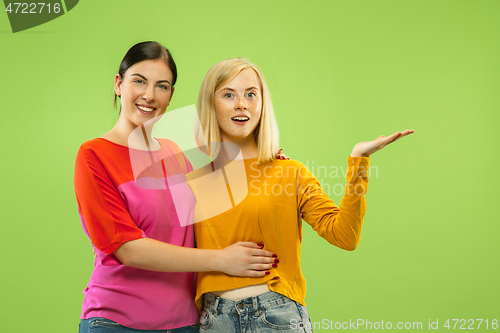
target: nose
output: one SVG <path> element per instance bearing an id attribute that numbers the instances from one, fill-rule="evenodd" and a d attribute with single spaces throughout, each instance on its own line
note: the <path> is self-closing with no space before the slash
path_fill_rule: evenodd
<path id="1" fill-rule="evenodd" d="M 143 99 L 147 101 L 147 102 L 151 102 L 154 101 L 155 97 L 154 90 L 154 85 L 148 85 L 145 90 L 143 94 Z"/>
<path id="2" fill-rule="evenodd" d="M 247 105 L 246 101 L 244 97 L 239 97 L 236 104 L 236 109 L 239 110 L 243 110 L 247 109 Z"/>

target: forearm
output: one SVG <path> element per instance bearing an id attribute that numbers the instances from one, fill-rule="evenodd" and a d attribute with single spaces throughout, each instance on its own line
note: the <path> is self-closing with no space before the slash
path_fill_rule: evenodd
<path id="1" fill-rule="evenodd" d="M 365 209 L 355 203 L 351 202 L 347 205 L 343 204 L 346 202 L 341 202 L 340 208 L 331 211 L 323 216 L 313 228 L 319 235 L 331 244 L 343 249 L 350 251 L 355 250 L 359 243 L 363 221 L 364 211 Z"/>
<path id="2" fill-rule="evenodd" d="M 335 245 L 349 251 L 355 250 L 360 242 L 363 222 L 366 209 L 366 202 L 363 195 L 358 195 L 358 198 L 354 199 L 351 196 L 347 205 L 346 200 L 343 199 L 340 205 L 340 211 L 336 223 L 336 244 Z"/>
<path id="3" fill-rule="evenodd" d="M 323 238 L 331 244 L 346 250 L 353 251 L 359 244 L 364 215 L 366 210 L 366 202 L 364 196 L 367 190 L 368 184 L 368 179 L 366 173 L 368 166 L 368 158 L 351 158 L 349 160 L 345 191 L 342 199 L 338 208 L 322 191 L 311 191 L 320 194 L 311 197 L 311 202 L 310 206 L 315 209 L 307 215 L 314 230 Z"/>
<path id="4" fill-rule="evenodd" d="M 217 253 L 218 250 L 209 250 L 190 248 L 178 246 L 166 243 L 149 238 L 142 238 L 124 243 L 119 249 L 114 252 L 115 256 L 126 266 L 154 271 L 169 272 L 189 272 L 220 271 Z"/>
<path id="5" fill-rule="evenodd" d="M 340 203 L 340 210 L 337 219 L 337 231 L 339 240 L 341 247 L 347 250 L 354 250 L 359 243 L 361 235 L 363 220 L 366 210 L 366 202 L 365 197 L 368 187 L 368 181 L 367 172 L 369 165 L 369 159 L 355 156 L 349 157 L 349 168 L 346 181 L 346 186 L 344 195 Z"/>

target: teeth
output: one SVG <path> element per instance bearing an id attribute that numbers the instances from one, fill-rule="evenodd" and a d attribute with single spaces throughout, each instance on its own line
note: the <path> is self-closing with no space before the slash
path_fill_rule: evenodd
<path id="1" fill-rule="evenodd" d="M 143 111 L 150 112 L 154 111 L 154 108 L 150 108 L 138 105 L 136 105 L 139 109 Z"/>
<path id="2" fill-rule="evenodd" d="M 234 117 L 231 119 L 235 120 L 244 121 L 250 119 L 247 117 Z"/>

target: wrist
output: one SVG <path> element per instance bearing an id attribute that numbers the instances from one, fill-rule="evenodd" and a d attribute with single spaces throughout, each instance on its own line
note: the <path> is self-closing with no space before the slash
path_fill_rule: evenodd
<path id="1" fill-rule="evenodd" d="M 222 250 L 207 250 L 208 260 L 209 264 L 208 266 L 208 270 L 211 271 L 221 272 L 222 270 L 222 264 L 223 260 L 222 257 L 223 253 Z"/>
<path id="2" fill-rule="evenodd" d="M 352 157 L 367 157 L 370 155 L 366 154 L 353 150 L 351 154 L 349 155 Z"/>

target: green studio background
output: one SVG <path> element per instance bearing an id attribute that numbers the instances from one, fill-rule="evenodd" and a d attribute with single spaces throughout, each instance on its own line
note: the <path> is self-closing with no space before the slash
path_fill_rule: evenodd
<path id="1" fill-rule="evenodd" d="M 228 57 L 245 56 L 258 65 L 268 80 L 280 128 L 282 145 L 287 155 L 310 166 L 333 198 L 339 204 L 344 177 L 330 172 L 347 166 L 346 159 L 355 144 L 412 127 L 417 132 L 373 155 L 367 210 L 361 244 L 354 253 L 332 247 L 304 223 L 302 266 L 308 285 L 306 300 L 313 322 L 363 320 L 374 322 L 422 322 L 426 332 L 429 321 L 439 320 L 440 330 L 447 319 L 489 319 L 490 325 L 499 319 L 499 264 L 498 163 L 500 87 L 500 2 L 496 0 L 447 0 L 217 1 L 164 1 L 82 0 L 68 13 L 42 25 L 13 34 L 6 13 L 0 14 L 2 128 L 1 253 L 1 306 L 2 332 L 77 332 L 84 289 L 94 266 L 90 243 L 82 231 L 73 190 L 74 159 L 80 143 L 108 132 L 118 117 L 112 107 L 113 77 L 126 50 L 138 41 L 157 40 L 170 48 L 178 65 L 179 78 L 169 111 L 195 103 L 201 82 L 209 67 Z M 330 331 L 324 328 L 316 324 L 316 331 Z"/>

